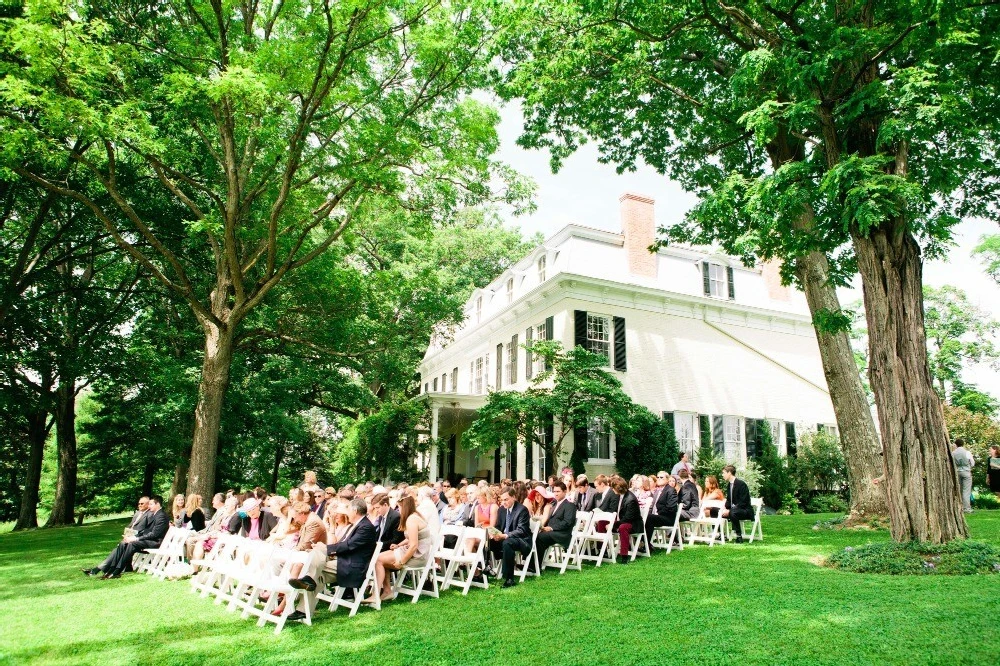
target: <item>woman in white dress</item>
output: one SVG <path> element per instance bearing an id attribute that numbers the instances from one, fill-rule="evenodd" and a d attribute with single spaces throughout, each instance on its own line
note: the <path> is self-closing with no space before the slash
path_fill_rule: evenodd
<path id="1" fill-rule="evenodd" d="M 398 571 L 406 567 L 417 567 L 425 565 L 431 549 L 434 535 L 427 522 L 417 511 L 413 496 L 405 495 L 398 502 L 400 514 L 400 529 L 404 534 L 403 542 L 393 545 L 379 556 L 376 562 L 376 574 L 377 586 L 381 591 L 381 601 L 391 600 L 393 594 L 386 571 Z"/>

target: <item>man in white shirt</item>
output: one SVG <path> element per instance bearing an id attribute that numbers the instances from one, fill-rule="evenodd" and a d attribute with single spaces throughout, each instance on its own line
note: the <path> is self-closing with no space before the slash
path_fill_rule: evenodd
<path id="1" fill-rule="evenodd" d="M 691 469 L 690 464 L 688 459 L 688 455 L 686 452 L 681 454 L 680 459 L 673 467 L 671 471 L 671 476 L 678 477 L 680 470 L 685 469 L 690 475 Z"/>
<path id="2" fill-rule="evenodd" d="M 972 471 L 975 461 L 971 453 L 965 448 L 963 439 L 957 438 L 954 443 L 955 447 L 952 456 L 958 479 L 964 513 L 971 513 Z"/>

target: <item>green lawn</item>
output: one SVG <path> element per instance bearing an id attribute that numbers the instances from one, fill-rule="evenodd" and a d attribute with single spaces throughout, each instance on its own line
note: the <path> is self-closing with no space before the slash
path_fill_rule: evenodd
<path id="1" fill-rule="evenodd" d="M 816 516 L 765 517 L 765 543 L 711 548 L 698 546 L 625 566 L 590 567 L 561 576 L 553 572 L 512 589 L 472 590 L 466 599 L 451 590 L 438 600 L 423 599 L 416 605 L 396 601 L 380 612 L 362 610 L 354 619 L 320 609 L 315 626 L 290 625 L 278 636 L 191 593 L 187 582 L 162 582 L 138 574 L 107 582 L 83 577 L 79 568 L 97 564 L 114 544 L 123 524 L 113 520 L 74 528 L 0 535 L 0 663 L 113 664 L 313 664 L 390 665 L 511 663 L 521 665 L 710 663 L 763 664 L 997 664 L 1000 658 L 997 624 L 1000 614 L 1000 577 L 897 577 L 849 574 L 816 567 L 809 560 L 840 547 L 888 537 L 884 534 L 812 531 Z M 1000 512 L 978 512 L 969 518 L 974 537 L 1000 543 Z"/>

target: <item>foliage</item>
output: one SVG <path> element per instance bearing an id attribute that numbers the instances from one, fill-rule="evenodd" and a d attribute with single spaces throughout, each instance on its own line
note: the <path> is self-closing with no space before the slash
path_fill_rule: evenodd
<path id="1" fill-rule="evenodd" d="M 929 367 L 943 397 L 950 398 L 956 383 L 961 384 L 962 369 L 971 364 L 987 363 L 995 367 L 1000 359 L 1000 351 L 994 343 L 999 324 L 985 312 L 971 303 L 964 291 L 956 287 L 947 285 L 940 288 L 924 286 L 924 307 Z"/>
<path id="2" fill-rule="evenodd" d="M 975 509 L 994 510 L 1000 509 L 1000 499 L 992 491 L 987 488 L 978 487 L 973 489 L 971 506 Z"/>
<path id="3" fill-rule="evenodd" d="M 627 428 L 616 432 L 616 467 L 618 474 L 628 479 L 636 473 L 650 474 L 662 469 L 669 470 L 679 456 L 679 448 L 674 431 L 667 421 L 660 418 L 644 407 L 637 405 Z"/>
<path id="4" fill-rule="evenodd" d="M 990 446 L 1000 446 L 1000 422 L 984 414 L 973 412 L 964 407 L 945 405 L 944 410 L 945 419 L 951 440 L 961 438 L 965 441 L 966 446 L 977 462 L 972 471 L 973 475 L 973 485 L 977 487 L 988 487 L 987 476 L 987 463 Z"/>
<path id="5" fill-rule="evenodd" d="M 827 567 L 856 573 L 902 575 L 968 575 L 1000 573 L 1000 547 L 982 541 L 964 540 L 955 540 L 945 544 L 932 544 L 916 542 L 898 543 L 871 543 L 855 548 L 849 546 L 829 556 L 826 561 Z"/>
<path id="6" fill-rule="evenodd" d="M 797 451 L 791 471 L 800 494 L 818 491 L 826 493 L 841 492 L 846 488 L 846 463 L 837 437 L 825 432 L 805 432 L 800 437 Z"/>
<path id="7" fill-rule="evenodd" d="M 777 510 L 783 507 L 787 497 L 791 495 L 795 489 L 794 483 L 788 468 L 788 461 L 780 455 L 772 437 L 771 429 L 767 426 L 758 429 L 760 455 L 754 460 L 761 470 L 761 495 L 764 501 L 765 505 Z"/>
<path id="8" fill-rule="evenodd" d="M 417 441 L 415 431 L 421 426 L 426 429 L 429 419 L 429 412 L 426 402 L 421 399 L 395 404 L 386 404 L 378 411 L 360 420 L 357 424 L 357 452 L 355 473 L 351 481 L 375 479 L 383 480 L 394 479 L 413 481 L 419 475 L 414 465 L 418 454 L 427 451 L 432 443 L 428 441 Z"/>
<path id="9" fill-rule="evenodd" d="M 789 492 L 782 497 L 781 508 L 776 511 L 776 515 L 795 515 L 803 512 L 799 504 L 797 497 L 793 493 Z"/>
<path id="10" fill-rule="evenodd" d="M 761 493 L 764 483 L 764 475 L 758 463 L 753 460 L 748 460 L 745 465 L 735 464 L 737 476 L 747 483 L 748 488 L 752 497 L 761 497 Z M 726 463 L 723 458 L 714 455 L 708 456 L 699 455 L 699 459 L 695 467 L 695 471 L 701 484 L 704 480 L 708 475 L 715 476 L 722 488 L 725 484 L 722 475 L 722 471 Z"/>
<path id="11" fill-rule="evenodd" d="M 846 511 L 848 507 L 847 503 L 841 495 L 834 493 L 820 493 L 814 495 L 807 500 L 804 507 L 806 513 L 841 513 Z"/>
<path id="12" fill-rule="evenodd" d="M 974 249 L 973 256 L 980 259 L 988 275 L 1000 284 L 1000 234 L 989 234 L 981 237 L 979 243 Z"/>

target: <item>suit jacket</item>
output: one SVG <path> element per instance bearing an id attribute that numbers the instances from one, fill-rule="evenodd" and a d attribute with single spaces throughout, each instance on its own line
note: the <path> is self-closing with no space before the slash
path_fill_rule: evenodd
<path id="1" fill-rule="evenodd" d="M 404 533 L 399 530 L 399 525 L 400 515 L 398 509 L 390 509 L 382 519 L 382 523 L 380 543 L 380 553 L 389 549 L 390 545 L 400 543 L 405 537 Z"/>
<path id="2" fill-rule="evenodd" d="M 731 490 L 726 499 L 726 508 L 730 510 L 734 510 L 751 511 L 751 499 L 750 492 L 746 483 L 741 479 L 735 478 L 732 483 Z"/>
<path id="3" fill-rule="evenodd" d="M 625 523 L 630 523 L 633 527 L 633 531 L 637 532 L 643 530 L 643 521 L 641 516 L 641 512 L 637 498 L 631 491 L 627 491 L 621 496 L 620 509 L 618 509 L 618 522 Z M 616 501 L 616 509 L 618 504 Z"/>
<path id="4" fill-rule="evenodd" d="M 373 554 L 378 546 L 377 531 L 367 516 L 363 516 L 343 540 L 336 543 L 327 545 L 327 551 L 328 557 L 336 556 L 337 560 L 336 584 L 341 587 L 352 588 L 359 588 L 364 581 Z"/>
<path id="5" fill-rule="evenodd" d="M 134 544 L 137 550 L 144 550 L 158 547 L 162 542 L 170 526 L 170 519 L 162 508 L 150 517 L 148 525 L 143 529 L 135 534 L 136 540 Z"/>
<path id="6" fill-rule="evenodd" d="M 129 528 L 134 530 L 137 532 L 143 530 L 149 525 L 152 512 L 147 509 L 147 510 L 141 512 L 137 510 L 133 515 L 132 519 L 130 522 Z"/>
<path id="7" fill-rule="evenodd" d="M 608 487 L 605 492 L 602 500 L 599 496 L 595 501 L 595 508 L 608 512 L 616 512 L 618 505 L 618 496 Z"/>
<path id="8" fill-rule="evenodd" d="M 261 511 L 259 521 L 258 531 L 260 540 L 266 540 L 279 521 L 277 517 L 268 512 Z M 250 517 L 242 518 L 237 514 L 233 516 L 228 532 L 238 534 L 245 537 L 250 533 L 251 525 L 251 521 Z"/>
<path id="9" fill-rule="evenodd" d="M 688 479 L 682 485 L 679 494 L 679 500 L 681 505 L 688 511 L 692 511 L 700 506 L 697 486 Z"/>
<path id="10" fill-rule="evenodd" d="M 560 543 L 567 544 L 572 535 L 572 531 L 576 522 L 577 507 L 574 503 L 567 500 L 565 500 L 554 509 L 548 521 L 547 526 L 551 528 L 551 535 Z"/>
<path id="11" fill-rule="evenodd" d="M 320 543 L 326 546 L 327 532 L 324 521 L 315 513 L 310 513 L 309 517 L 299 530 L 299 538 L 295 549 L 301 551 L 311 550 L 315 544 Z"/>
<path id="12" fill-rule="evenodd" d="M 593 487 L 588 486 L 586 492 L 578 492 L 576 500 L 576 506 L 578 511 L 592 511 L 594 507 L 593 506 L 594 500 L 596 493 Z"/>
<path id="13" fill-rule="evenodd" d="M 530 521 L 529 513 L 526 507 L 519 503 L 515 503 L 510 511 L 511 515 L 509 528 L 507 518 L 507 511 L 503 510 L 503 516 L 498 515 L 497 527 L 503 531 L 509 538 L 530 540 L 531 536 Z M 501 506 L 501 510 L 505 509 Z"/>
<path id="14" fill-rule="evenodd" d="M 672 523 L 676 516 L 678 501 L 678 497 L 676 491 L 670 485 L 666 485 L 659 489 L 659 494 L 655 501 L 656 515 L 662 517 Z"/>
<path id="15" fill-rule="evenodd" d="M 323 501 L 317 506 L 319 507 L 314 508 L 314 513 L 321 519 L 325 517 L 325 513 L 327 505 L 327 501 Z"/>

